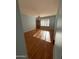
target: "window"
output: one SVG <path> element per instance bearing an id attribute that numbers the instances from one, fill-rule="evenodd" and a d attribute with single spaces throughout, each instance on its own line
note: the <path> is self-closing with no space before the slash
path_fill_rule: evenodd
<path id="1" fill-rule="evenodd" d="M 49 26 L 49 19 L 41 19 L 41 23 L 40 21 L 41 25 L 42 26 Z"/>

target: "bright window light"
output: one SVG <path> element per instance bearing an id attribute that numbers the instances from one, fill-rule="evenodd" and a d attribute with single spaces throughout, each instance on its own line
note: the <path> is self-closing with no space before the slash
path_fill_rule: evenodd
<path id="1" fill-rule="evenodd" d="M 41 24 L 39 25 L 44 26 L 49 26 L 49 19 L 41 19 L 41 23 L 40 21 Z"/>

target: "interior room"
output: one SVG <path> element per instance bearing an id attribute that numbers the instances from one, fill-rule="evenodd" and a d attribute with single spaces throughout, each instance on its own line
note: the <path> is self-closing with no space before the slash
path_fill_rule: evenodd
<path id="1" fill-rule="evenodd" d="M 61 59 L 62 57 L 62 53 L 61 34 L 62 30 L 60 29 L 62 28 L 61 25 L 61 20 L 62 22 L 61 17 L 61 0 L 17 0 L 17 4 L 16 2 L 17 6 L 16 12 L 17 14 L 16 13 L 17 22 L 16 20 L 17 28 L 16 26 L 17 30 L 16 32 L 17 37 L 15 38 L 17 38 L 16 43 L 17 41 L 16 46 L 17 46 L 16 49 L 16 55 L 17 57 L 15 58 L 20 59 Z"/>

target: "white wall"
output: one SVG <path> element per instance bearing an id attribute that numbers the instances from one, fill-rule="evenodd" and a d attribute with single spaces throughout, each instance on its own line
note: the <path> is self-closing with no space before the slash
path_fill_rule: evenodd
<path id="1" fill-rule="evenodd" d="M 52 16 L 48 19 L 50 19 L 50 27 L 53 29 L 55 25 L 56 16 Z"/>
<path id="2" fill-rule="evenodd" d="M 56 18 L 55 27 L 56 31 L 55 42 L 54 51 L 53 49 L 54 53 L 53 51 L 54 55 L 54 59 L 62 59 L 62 0 L 59 0 L 59 8 L 58 13 Z"/>
<path id="3" fill-rule="evenodd" d="M 55 53 L 54 57 L 55 55 L 55 59 L 62 59 L 62 32 L 57 31 L 56 33 L 55 44 L 54 49 L 55 47 L 54 53 Z"/>
<path id="4" fill-rule="evenodd" d="M 25 48 L 25 43 L 24 39 L 23 30 L 22 26 L 21 17 L 18 5 L 18 0 L 15 2 L 17 3 L 16 6 L 16 59 L 28 59 L 26 52 L 27 53 L 26 51 L 28 50 Z M 22 57 L 23 56 L 25 57 Z"/>
<path id="5" fill-rule="evenodd" d="M 30 31 L 35 29 L 36 27 L 36 17 L 32 16 L 21 15 L 23 28 L 24 32 Z"/>

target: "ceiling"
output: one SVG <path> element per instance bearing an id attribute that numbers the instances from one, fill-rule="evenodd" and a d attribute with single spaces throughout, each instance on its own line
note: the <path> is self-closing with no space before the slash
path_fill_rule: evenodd
<path id="1" fill-rule="evenodd" d="M 41 16 L 41 17 L 45 16 L 56 15 L 57 14 L 58 6 L 58 0 L 18 0 L 21 13 L 24 15 L 35 16 Z"/>

